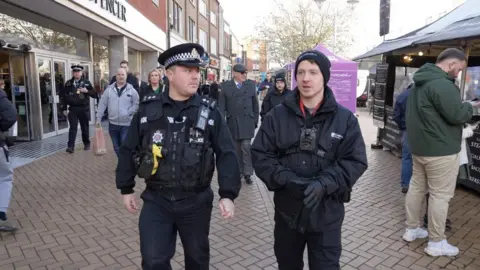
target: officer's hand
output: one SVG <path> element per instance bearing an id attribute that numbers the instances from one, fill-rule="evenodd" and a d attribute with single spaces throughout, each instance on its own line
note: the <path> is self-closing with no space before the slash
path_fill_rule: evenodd
<path id="1" fill-rule="evenodd" d="M 311 180 L 309 180 L 302 178 L 298 177 L 298 178 L 289 179 L 287 183 L 286 184 L 285 188 L 289 190 L 293 197 L 299 198 L 301 199 L 305 197 L 304 193 L 306 189 L 310 183 Z"/>
<path id="2" fill-rule="evenodd" d="M 88 93 L 88 90 L 85 88 L 80 88 L 79 91 L 83 93 Z"/>
<path id="3" fill-rule="evenodd" d="M 235 209 L 233 201 L 227 198 L 224 198 L 220 200 L 219 205 L 222 216 L 226 219 L 233 218 L 234 216 L 234 209 Z"/>
<path id="4" fill-rule="evenodd" d="M 64 110 L 63 113 L 67 118 L 68 115 L 68 110 Z"/>
<path id="5" fill-rule="evenodd" d="M 321 182 L 317 180 L 315 180 L 311 182 L 307 188 L 304 193 L 305 198 L 304 200 L 304 204 L 306 208 L 311 208 L 323 198 L 325 191 L 325 190 Z"/>
<path id="6" fill-rule="evenodd" d="M 130 213 L 134 214 L 136 213 L 138 209 L 136 201 L 135 194 L 133 193 L 131 194 L 122 195 L 124 205 Z"/>

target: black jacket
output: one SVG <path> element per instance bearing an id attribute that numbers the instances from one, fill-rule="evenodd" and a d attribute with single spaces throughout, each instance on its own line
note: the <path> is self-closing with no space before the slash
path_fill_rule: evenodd
<path id="1" fill-rule="evenodd" d="M 5 91 L 2 89 L 0 89 L 0 132 L 5 132 L 9 130 L 15 123 L 17 120 L 17 112 L 15 107 L 12 103 L 8 98 Z M 0 142 L 0 144 L 4 145 L 4 142 Z"/>
<path id="2" fill-rule="evenodd" d="M 289 95 L 293 93 L 294 92 L 287 89 L 286 89 L 281 93 L 275 88 L 272 89 L 268 91 L 262 102 L 261 110 L 260 115 L 262 122 L 264 117 L 271 109 L 272 109 L 276 106 L 283 103 L 283 102 Z"/>
<path id="3" fill-rule="evenodd" d="M 175 153 L 180 157 L 175 161 L 175 154 L 172 154 L 172 143 L 167 141 L 169 134 L 174 132 L 158 130 L 158 123 L 166 121 L 177 121 L 182 118 L 185 123 L 193 120 L 190 116 L 197 116 L 202 100 L 200 96 L 194 95 L 187 101 L 179 104 L 170 99 L 167 94 L 158 95 L 148 96 L 140 105 L 138 112 L 134 117 L 129 128 L 127 136 L 120 149 L 119 158 L 116 173 L 116 184 L 123 194 L 133 193 L 137 171 L 133 153 L 140 147 L 151 144 L 157 133 L 163 132 L 160 141 L 165 137 L 164 147 L 171 150 L 166 154 L 165 161 L 168 166 L 175 164 L 175 171 L 180 174 L 199 157 L 195 154 L 191 155 L 186 146 L 189 142 L 188 137 L 181 136 L 185 141 L 177 140 L 184 145 L 183 151 L 180 146 Z M 216 159 L 216 165 L 218 172 L 219 194 L 221 198 L 228 198 L 233 200 L 238 196 L 241 185 L 239 169 L 234 144 L 224 119 L 216 107 L 210 113 L 207 126 L 209 135 L 208 139 Z M 157 174 L 151 179 L 147 179 L 147 187 L 149 184 L 149 180 L 159 182 L 166 176 Z M 190 178 L 180 178 L 180 182 L 189 182 Z"/>
<path id="4" fill-rule="evenodd" d="M 132 73 L 128 73 L 127 76 L 127 83 L 131 84 L 137 92 L 139 92 L 140 88 L 138 81 L 138 80 Z M 110 85 L 116 82 L 116 76 L 113 76 L 110 82 Z"/>
<path id="5" fill-rule="evenodd" d="M 89 108 L 90 103 L 90 99 L 87 97 L 96 98 L 97 94 L 93 87 L 92 83 L 88 80 L 81 78 L 78 82 L 78 84 L 75 88 L 74 81 L 74 77 L 65 83 L 65 85 L 62 96 L 62 110 L 67 110 L 69 105 L 71 109 L 75 107 L 84 109 Z M 81 94 L 76 91 L 78 87 L 85 87 L 89 92 L 85 94 Z"/>
<path id="6" fill-rule="evenodd" d="M 303 192 L 300 198 L 292 195 L 292 190 L 288 187 L 292 180 L 306 181 L 320 181 L 325 189 L 324 198 L 318 207 L 310 215 L 307 230 L 314 231 L 324 230 L 330 227 L 340 226 L 343 220 L 345 196 L 350 194 L 355 183 L 367 168 L 367 161 L 365 145 L 357 118 L 352 112 L 337 103 L 331 90 L 326 86 L 324 103 L 313 116 L 307 116 L 318 130 L 316 134 L 318 151 L 321 155 L 308 152 L 298 151 L 302 127 L 306 126 L 306 120 L 300 109 L 299 102 L 298 89 L 286 99 L 283 104 L 274 108 L 265 117 L 251 147 L 252 161 L 256 174 L 266 185 L 269 190 L 275 192 L 274 199 L 276 212 L 289 223 L 292 229 L 297 228 L 299 216 L 303 208 Z"/>

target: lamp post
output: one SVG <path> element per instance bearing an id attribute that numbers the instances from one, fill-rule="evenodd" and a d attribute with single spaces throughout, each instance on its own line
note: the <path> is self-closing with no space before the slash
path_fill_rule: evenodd
<path id="1" fill-rule="evenodd" d="M 336 53 L 337 39 L 337 8 L 334 8 L 334 30 L 333 43 L 334 41 L 333 48 L 333 53 Z M 359 3 L 359 0 L 347 0 L 346 2 L 353 8 L 355 5 Z M 314 1 L 320 9 L 322 5 L 323 4 L 329 0 L 314 0 Z"/>

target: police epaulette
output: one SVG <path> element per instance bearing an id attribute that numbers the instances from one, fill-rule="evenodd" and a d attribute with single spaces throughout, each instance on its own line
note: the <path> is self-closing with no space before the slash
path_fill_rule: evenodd
<path id="1" fill-rule="evenodd" d="M 143 101 L 142 99 L 141 103 L 147 103 L 152 101 L 159 100 L 161 99 L 161 95 L 157 94 L 149 94 L 145 96 L 144 95 Z"/>
<path id="2" fill-rule="evenodd" d="M 205 106 L 211 108 L 209 109 L 214 110 L 216 101 L 214 101 L 216 100 L 208 97 L 201 97 L 201 104 Z"/>

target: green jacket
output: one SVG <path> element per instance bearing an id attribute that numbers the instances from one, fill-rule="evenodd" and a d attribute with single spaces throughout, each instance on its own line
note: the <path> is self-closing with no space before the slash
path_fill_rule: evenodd
<path id="1" fill-rule="evenodd" d="M 408 97 L 406 115 L 406 129 L 408 133 L 407 137 L 411 152 L 413 155 L 430 157 L 451 155 L 459 153 L 461 148 L 462 134 L 463 124 L 470 120 L 473 113 L 473 109 L 471 104 L 467 102 L 462 102 L 459 89 L 455 84 L 453 78 L 434 64 L 427 63 L 420 68 L 414 75 L 413 79 L 415 84 Z"/>

